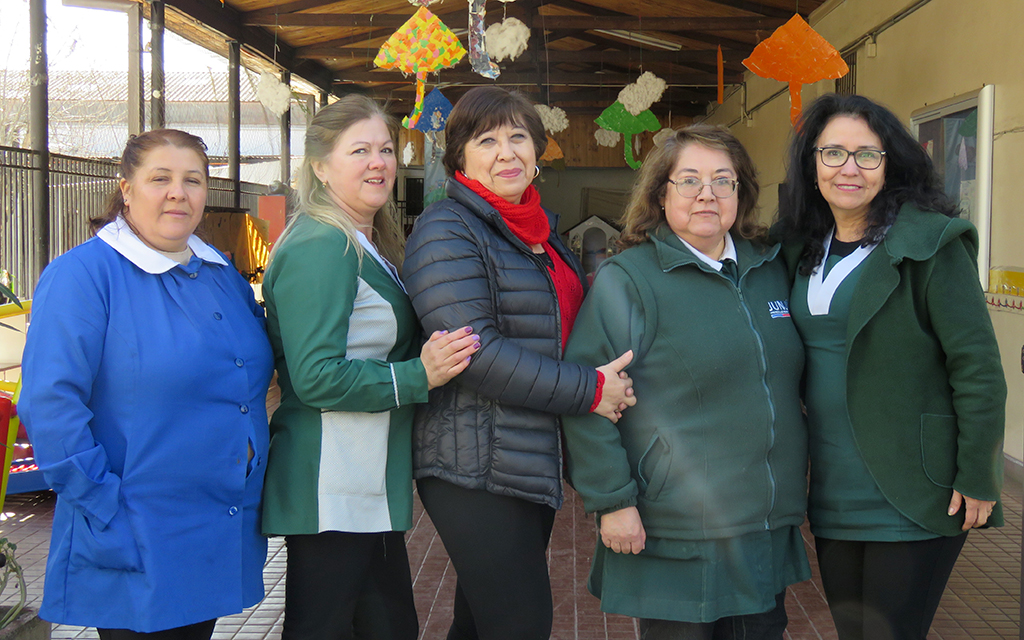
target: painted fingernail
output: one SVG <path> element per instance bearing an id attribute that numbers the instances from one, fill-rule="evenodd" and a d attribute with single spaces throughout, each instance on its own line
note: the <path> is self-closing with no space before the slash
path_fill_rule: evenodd
<path id="1" fill-rule="evenodd" d="M 465 330 L 466 333 L 472 333 L 472 327 L 467 326 L 464 330 Z"/>
<path id="2" fill-rule="evenodd" d="M 480 338 L 480 336 L 479 335 L 476 335 L 472 336 L 472 338 L 473 340 L 479 342 Z"/>
<path id="3" fill-rule="evenodd" d="M 478 349 L 481 347 L 481 343 L 480 342 L 476 342 L 474 345 L 475 350 L 476 349 Z"/>
<path id="4" fill-rule="evenodd" d="M 465 361 L 469 362 L 471 361 L 471 357 L 469 356 L 467 356 L 465 360 Z"/>
<path id="5" fill-rule="evenodd" d="M 446 330 L 441 330 L 440 333 L 442 336 L 447 334 L 449 332 Z"/>

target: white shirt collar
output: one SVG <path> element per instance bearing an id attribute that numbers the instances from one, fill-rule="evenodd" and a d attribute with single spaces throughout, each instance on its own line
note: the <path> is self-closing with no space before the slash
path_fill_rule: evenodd
<path id="1" fill-rule="evenodd" d="M 716 271 L 721 271 L 722 263 L 725 259 L 731 259 L 738 264 L 738 260 L 735 245 L 729 233 L 725 234 L 725 246 L 719 261 L 707 256 L 681 237 L 677 235 L 680 240 L 696 257 Z"/>
<path id="2" fill-rule="evenodd" d="M 109 223 L 99 230 L 96 235 L 124 257 L 144 271 L 153 274 L 162 274 L 179 265 L 179 263 L 153 249 L 140 240 L 122 217 L 118 216 L 115 220 Z M 188 245 L 194 255 L 204 261 L 226 266 L 228 264 L 218 252 L 194 235 L 188 238 Z"/>

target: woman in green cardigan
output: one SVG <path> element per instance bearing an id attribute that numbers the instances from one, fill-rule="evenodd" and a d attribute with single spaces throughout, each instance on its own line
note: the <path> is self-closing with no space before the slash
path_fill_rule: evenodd
<path id="1" fill-rule="evenodd" d="M 789 267 L 796 275 L 789 307 L 805 345 L 807 360 L 805 399 L 810 429 L 811 481 L 809 515 L 826 595 L 841 640 L 889 638 L 924 640 L 952 569 L 970 528 L 1002 525 L 1000 496 L 1006 388 L 995 336 L 977 276 L 978 233 L 945 195 L 927 154 L 893 113 L 864 97 L 828 94 L 808 107 L 795 130 L 776 232 L 785 244 Z"/>
<path id="2" fill-rule="evenodd" d="M 335 640 L 359 637 L 416 640 L 418 627 L 403 533 L 412 526 L 412 425 L 414 404 L 427 401 L 427 390 L 441 386 L 464 369 L 480 344 L 468 327 L 435 332 L 421 349 L 420 326 L 396 267 L 403 255 L 403 241 L 391 197 L 396 174 L 397 122 L 369 97 L 352 94 L 317 112 L 306 131 L 306 154 L 298 176 L 298 210 L 277 243 L 264 279 L 269 331 L 281 390 L 281 404 L 271 420 L 269 460 L 264 492 L 263 530 L 266 535 L 285 535 L 288 553 L 283 640 Z"/>

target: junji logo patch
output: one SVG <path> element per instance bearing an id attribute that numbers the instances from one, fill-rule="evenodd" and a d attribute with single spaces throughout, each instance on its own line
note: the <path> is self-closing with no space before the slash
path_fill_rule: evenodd
<path id="1" fill-rule="evenodd" d="M 790 314 L 788 305 L 788 301 L 785 300 L 769 301 L 768 305 L 771 318 L 789 318 Z"/>

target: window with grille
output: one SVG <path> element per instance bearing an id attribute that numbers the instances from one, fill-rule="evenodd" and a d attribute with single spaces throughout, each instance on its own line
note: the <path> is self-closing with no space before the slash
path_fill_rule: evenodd
<path id="1" fill-rule="evenodd" d="M 856 93 L 857 50 L 855 50 L 843 56 L 843 59 L 850 71 L 844 76 L 835 80 L 835 93 L 842 95 L 852 95 Z"/>

